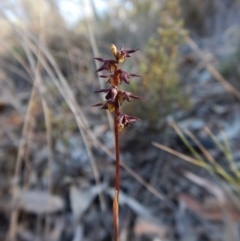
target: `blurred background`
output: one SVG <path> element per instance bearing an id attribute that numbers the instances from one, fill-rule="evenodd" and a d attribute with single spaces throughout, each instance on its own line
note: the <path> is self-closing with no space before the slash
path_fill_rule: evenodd
<path id="1" fill-rule="evenodd" d="M 135 100 L 123 104 L 123 112 L 142 119 L 121 131 L 121 158 L 120 241 L 240 241 L 239 229 L 240 213 L 240 67 L 240 0 L 55 0 L 0 0 L 0 125 L 0 240 L 45 241 L 111 241 L 113 236 L 112 205 L 115 177 L 114 152 L 114 139 L 112 129 L 112 116 L 105 111 L 91 105 L 102 101 L 104 96 L 92 93 L 102 87 L 106 88 L 105 79 L 99 78 L 95 71 L 99 66 L 93 57 L 112 58 L 109 45 L 114 44 L 119 48 L 123 44 L 126 49 L 140 49 L 127 59 L 122 68 L 131 73 L 140 74 L 142 78 L 131 78 L 129 85 L 122 83 L 121 88 L 143 97 L 143 101 Z"/>

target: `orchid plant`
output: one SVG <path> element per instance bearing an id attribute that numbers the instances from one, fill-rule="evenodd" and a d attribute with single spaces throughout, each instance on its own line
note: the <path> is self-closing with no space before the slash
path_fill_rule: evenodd
<path id="1" fill-rule="evenodd" d="M 127 115 L 121 112 L 120 108 L 124 101 L 130 102 L 132 98 L 133 99 L 141 99 L 141 97 L 135 95 L 129 92 L 124 91 L 119 89 L 119 84 L 120 86 L 123 82 L 129 85 L 131 77 L 142 77 L 136 74 L 128 73 L 120 68 L 119 69 L 119 64 L 124 63 L 125 58 L 131 57 L 130 55 L 139 49 L 125 50 L 123 44 L 119 51 L 113 43 L 111 46 L 111 51 L 115 59 L 110 59 L 106 60 L 101 58 L 94 58 L 103 63 L 101 67 L 95 71 L 98 72 L 104 71 L 108 73 L 105 75 L 100 75 L 99 77 L 107 79 L 107 83 L 111 86 L 108 88 L 95 91 L 95 93 L 106 93 L 105 97 L 106 101 L 98 103 L 93 106 L 101 106 L 101 109 L 105 109 L 109 111 L 114 114 L 114 128 L 115 140 L 116 162 L 116 169 L 115 194 L 113 202 L 113 212 L 114 234 L 114 241 L 119 241 L 119 202 L 120 180 L 120 157 L 119 138 L 119 134 L 124 128 L 126 126 L 133 122 L 140 120 L 136 117 Z"/>

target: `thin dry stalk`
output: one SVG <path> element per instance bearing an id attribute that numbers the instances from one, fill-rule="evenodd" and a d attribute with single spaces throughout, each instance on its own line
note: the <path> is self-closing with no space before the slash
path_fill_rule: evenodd
<path id="1" fill-rule="evenodd" d="M 49 173 L 48 182 L 48 189 L 49 193 L 51 193 L 52 187 L 52 171 L 53 161 L 52 140 L 52 128 L 51 124 L 50 111 L 46 99 L 45 101 L 43 82 L 41 76 L 41 72 L 42 66 L 40 62 L 40 57 L 42 53 L 40 49 L 38 49 L 37 56 L 37 65 L 35 70 L 35 74 L 36 78 L 35 80 L 38 86 L 39 91 L 41 98 L 42 105 L 43 109 L 45 122 L 46 130 L 46 136 L 48 151 L 48 169 Z M 43 44 L 45 40 L 44 27 L 43 8 L 42 3 L 38 2 L 39 6 L 39 25 L 40 31 L 39 42 L 43 42 Z"/>
<path id="2" fill-rule="evenodd" d="M 89 37 L 93 53 L 94 56 L 99 56 L 99 53 L 95 38 L 93 30 L 91 24 L 88 19 L 86 19 L 86 23 Z M 106 112 L 108 120 L 110 127 L 110 128 L 113 132 L 114 125 L 113 127 L 113 120 L 112 122 L 111 114 L 108 112 Z M 104 86 L 104 84 L 100 77 L 98 77 L 98 79 L 100 86 L 101 90 Z M 100 66 L 99 63 L 96 59 L 95 61 L 95 63 L 97 70 Z M 102 94 L 102 98 L 104 101 L 104 97 Z"/>
<path id="3" fill-rule="evenodd" d="M 113 204 L 113 210 L 114 228 L 114 240 L 117 241 L 119 240 L 119 209 L 118 205 L 119 201 L 120 181 L 120 154 L 119 139 L 118 120 L 119 112 L 119 108 L 116 108 L 115 110 L 114 123 L 115 142 L 116 161 L 115 166 L 116 166 L 115 183 L 115 194 Z"/>
<path id="4" fill-rule="evenodd" d="M 186 146 L 187 146 L 194 156 L 198 161 L 204 163 L 204 160 L 203 159 L 198 153 L 190 144 L 183 134 L 181 130 L 179 128 L 175 123 L 173 120 L 170 124 L 171 124 L 171 125 L 182 140 Z"/>
<path id="5" fill-rule="evenodd" d="M 23 158 L 25 150 L 26 140 L 31 119 L 31 110 L 32 112 L 31 104 L 33 99 L 37 92 L 37 88 L 34 84 L 31 94 L 25 119 L 22 132 L 22 137 L 20 141 L 18 151 L 15 169 L 14 177 L 13 190 L 14 193 L 18 186 L 20 171 L 23 162 Z M 8 232 L 7 239 L 13 241 L 16 239 L 17 226 L 17 222 L 19 215 L 19 210 L 15 209 L 11 214 L 9 230 Z"/>
<path id="6" fill-rule="evenodd" d="M 15 173 L 14 176 L 15 181 L 13 191 L 17 188 L 18 188 L 18 184 L 20 172 L 20 169 L 22 165 L 23 157 L 25 150 L 26 141 L 24 139 L 27 135 L 29 127 L 30 127 L 31 117 L 32 102 L 37 92 L 37 89 L 35 83 L 32 90 L 31 96 L 28 107 L 27 113 L 24 124 L 22 135 L 23 137 L 20 143 L 16 163 Z M 8 237 L 11 241 L 16 239 L 16 236 L 17 222 L 19 214 L 19 210 L 13 210 L 13 211 L 11 215 L 10 226 L 9 230 Z M 27 55 L 28 59 L 30 63 L 31 71 L 33 71 L 34 70 L 35 62 L 31 53 L 29 50 L 26 39 L 24 39 L 24 35 L 22 39 L 21 38 L 21 43 Z"/>

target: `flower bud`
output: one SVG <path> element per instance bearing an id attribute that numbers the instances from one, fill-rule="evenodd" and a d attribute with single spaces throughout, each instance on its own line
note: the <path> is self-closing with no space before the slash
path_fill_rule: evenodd
<path id="1" fill-rule="evenodd" d="M 117 47 L 113 44 L 111 44 L 111 51 L 116 59 L 117 56 Z"/>

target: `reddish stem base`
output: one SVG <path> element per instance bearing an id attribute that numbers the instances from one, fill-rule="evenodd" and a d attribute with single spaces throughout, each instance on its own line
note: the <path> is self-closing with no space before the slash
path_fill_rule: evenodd
<path id="1" fill-rule="evenodd" d="M 113 202 L 113 214 L 114 232 L 114 241 L 118 241 L 119 239 L 119 198 L 120 180 L 120 155 L 119 140 L 119 136 L 118 123 L 117 119 L 119 114 L 119 108 L 115 108 L 114 125 L 115 142 L 116 160 L 116 164 L 115 162 L 116 167 L 115 186 L 115 194 Z"/>

